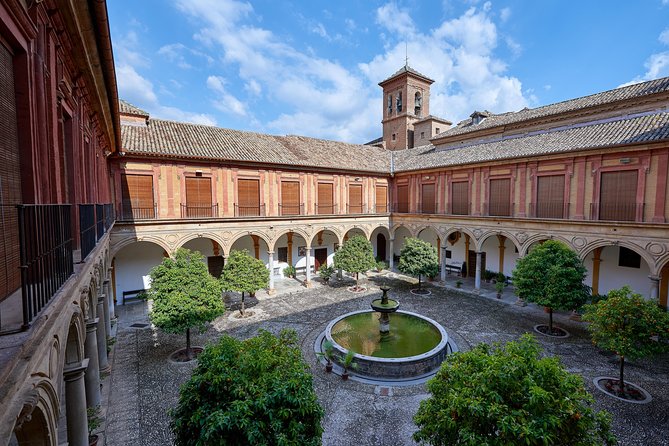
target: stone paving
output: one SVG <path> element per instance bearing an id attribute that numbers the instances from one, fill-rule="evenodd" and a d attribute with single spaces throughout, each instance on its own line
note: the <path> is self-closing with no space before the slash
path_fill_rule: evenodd
<path id="1" fill-rule="evenodd" d="M 354 294 L 346 290 L 351 280 L 335 281 L 329 287 L 317 282 L 313 289 L 306 290 L 296 282 L 281 282 L 278 295 L 271 298 L 260 292 L 257 299 L 247 299 L 247 308 L 255 312 L 254 316 L 242 320 L 232 317 L 234 311 L 226 312 L 206 333 L 193 336 L 194 345 L 205 345 L 224 333 L 242 338 L 253 336 L 261 328 L 276 332 L 283 328 L 295 328 L 301 340 L 304 359 L 311 365 L 316 391 L 325 410 L 323 446 L 364 445 L 392 446 L 416 444 L 410 438 L 415 429 L 412 419 L 421 401 L 428 396 L 424 385 L 405 387 L 382 387 L 350 381 L 344 382 L 337 375 L 325 373 L 313 352 L 314 341 L 332 318 L 346 312 L 368 308 L 372 296 L 380 295 L 379 284 L 386 283 L 393 287 L 389 295 L 400 300 L 402 309 L 420 313 L 441 323 L 462 351 L 478 343 L 515 340 L 523 333 L 532 331 L 534 325 L 547 322 L 547 314 L 533 305 L 522 307 L 513 304 L 515 297 L 507 290 L 502 300 L 496 300 L 490 286 L 479 296 L 447 286 L 431 284 L 432 296 L 416 296 L 409 293 L 410 284 L 403 278 L 387 273 L 365 280 L 369 290 L 362 294 Z M 146 304 L 139 303 L 118 308 L 118 340 L 114 348 L 112 376 L 105 380 L 108 407 L 105 437 L 107 445 L 171 445 L 168 410 L 177 403 L 179 385 L 188 379 L 194 364 L 178 364 L 167 361 L 169 354 L 185 345 L 185 336 L 168 335 L 149 327 Z M 626 378 L 651 392 L 653 402 L 644 405 L 626 403 L 607 397 L 595 389 L 591 380 L 596 376 L 617 374 L 617 361 L 613 355 L 602 353 L 592 346 L 583 323 L 569 320 L 566 314 L 557 313 L 554 321 L 571 333 L 570 338 L 559 340 L 536 335 L 547 355 L 558 355 L 569 370 L 581 374 L 599 409 L 606 409 L 614 414 L 613 428 L 622 445 L 669 446 L 669 355 L 626 363 Z M 238 308 L 239 300 L 233 297 L 228 303 L 229 308 Z M 465 280 L 464 289 L 471 288 L 471 284 Z M 452 284 L 458 278 L 448 278 Z"/>

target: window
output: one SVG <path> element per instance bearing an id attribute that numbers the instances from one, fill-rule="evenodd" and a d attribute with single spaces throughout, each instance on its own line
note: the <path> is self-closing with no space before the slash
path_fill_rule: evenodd
<path id="1" fill-rule="evenodd" d="M 388 115 L 391 115 L 392 113 L 392 94 L 388 95 L 388 101 L 387 105 Z"/>
<path id="2" fill-rule="evenodd" d="M 535 209 L 535 216 L 539 218 L 564 218 L 564 199 L 565 175 L 551 175 L 549 176 L 537 176 L 537 195 Z"/>
<path id="3" fill-rule="evenodd" d="M 355 214 L 363 213 L 362 194 L 362 184 L 349 184 L 349 192 L 348 213 Z"/>
<path id="4" fill-rule="evenodd" d="M 333 195 L 333 183 L 318 183 L 318 193 L 317 214 L 334 214 Z"/>
<path id="5" fill-rule="evenodd" d="M 185 181 L 186 195 L 186 203 L 182 205 L 182 217 L 190 217 L 192 218 L 217 216 L 213 213 L 212 198 L 211 178 L 199 177 L 186 177 Z"/>
<path id="6" fill-rule="evenodd" d="M 435 188 L 435 184 L 423 184 L 421 190 L 421 201 L 422 199 L 421 212 L 426 213 L 432 214 L 436 212 Z"/>
<path id="7" fill-rule="evenodd" d="M 421 116 L 422 104 L 422 97 L 420 92 L 416 92 L 415 94 L 414 101 L 414 112 L 415 116 Z"/>
<path id="8" fill-rule="evenodd" d="M 469 215 L 470 211 L 469 194 L 469 185 L 468 181 L 452 182 L 451 185 L 451 213 L 455 215 Z"/>
<path id="9" fill-rule="evenodd" d="M 599 213 L 599 220 L 628 221 L 635 221 L 637 206 L 636 199 L 638 174 L 638 170 L 625 170 L 627 171 L 609 172 L 601 173 Z"/>
<path id="10" fill-rule="evenodd" d="M 409 213 L 409 189 L 408 185 L 401 185 L 397 187 L 397 213 Z"/>
<path id="11" fill-rule="evenodd" d="M 395 141 L 396 139 L 396 135 L 394 132 L 391 137 L 392 141 Z"/>
<path id="12" fill-rule="evenodd" d="M 489 204 L 488 215 L 493 216 L 511 216 L 511 181 L 508 177 L 504 179 L 491 179 L 489 182 Z"/>
<path id="13" fill-rule="evenodd" d="M 155 218 L 154 196 L 153 189 L 153 175 L 140 175 L 122 174 L 121 179 L 122 203 L 122 218 L 131 220 L 148 219 Z"/>
<path id="14" fill-rule="evenodd" d="M 376 185 L 376 213 L 384 213 L 388 212 L 387 199 L 387 186 L 383 185 Z"/>
<path id="15" fill-rule="evenodd" d="M 300 184 L 296 181 L 281 181 L 281 194 L 280 215 L 301 215 L 300 196 Z"/>
<path id="16" fill-rule="evenodd" d="M 624 247 L 619 247 L 619 253 L 618 266 L 623 267 L 636 268 L 640 268 L 641 264 L 641 258 L 639 254 L 632 250 Z"/>
<path id="17" fill-rule="evenodd" d="M 277 250 L 278 262 L 282 262 L 287 263 L 288 261 L 288 248 L 286 247 L 279 247 Z"/>
<path id="18" fill-rule="evenodd" d="M 424 131 L 420 132 L 420 138 L 423 139 L 425 138 Z"/>
<path id="19" fill-rule="evenodd" d="M 452 257 L 452 251 L 450 250 L 444 250 L 445 254 L 445 258 L 447 259 L 451 259 Z"/>
<path id="20" fill-rule="evenodd" d="M 396 109 L 397 113 L 400 113 L 402 110 L 402 92 L 400 91 L 397 96 L 396 105 Z"/>
<path id="21" fill-rule="evenodd" d="M 440 128 L 438 127 L 436 128 L 435 129 L 435 135 L 440 133 Z"/>
<path id="22" fill-rule="evenodd" d="M 260 216 L 261 214 L 259 186 L 259 180 L 255 179 L 238 179 L 238 202 L 235 216 Z"/>

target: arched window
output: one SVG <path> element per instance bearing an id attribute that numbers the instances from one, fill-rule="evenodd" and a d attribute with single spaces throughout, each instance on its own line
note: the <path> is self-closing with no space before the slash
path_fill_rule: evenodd
<path id="1" fill-rule="evenodd" d="M 392 96 L 390 93 L 388 96 L 388 101 L 387 105 L 388 111 L 388 115 L 391 115 L 392 113 Z"/>
<path id="2" fill-rule="evenodd" d="M 397 113 L 400 113 L 402 110 L 402 94 L 401 90 L 398 94 L 396 102 L 396 107 Z"/>
<path id="3" fill-rule="evenodd" d="M 417 116 L 421 116 L 422 108 L 422 96 L 420 92 L 416 92 L 415 94 L 414 103 L 414 115 Z"/>

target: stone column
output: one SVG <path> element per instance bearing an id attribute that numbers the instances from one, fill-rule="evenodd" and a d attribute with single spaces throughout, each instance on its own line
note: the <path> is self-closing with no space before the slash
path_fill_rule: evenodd
<path id="1" fill-rule="evenodd" d="M 268 295 L 275 295 L 276 291 L 274 287 L 274 283 L 273 262 L 274 264 L 273 255 L 273 251 L 268 251 L 269 274 L 269 284 Z"/>
<path id="2" fill-rule="evenodd" d="M 390 238 L 389 241 L 389 252 L 390 250 L 389 257 L 389 270 L 393 272 L 394 266 L 394 238 Z"/>
<path id="3" fill-rule="evenodd" d="M 600 271 L 601 255 L 602 248 L 594 248 L 593 255 L 592 264 L 593 262 L 592 282 L 591 291 L 593 295 L 599 294 L 599 281 Z"/>
<path id="4" fill-rule="evenodd" d="M 86 323 L 86 336 L 84 348 L 84 353 L 89 362 L 88 368 L 86 369 L 85 376 L 86 403 L 88 407 L 94 407 L 100 405 L 101 396 L 100 395 L 100 381 L 97 334 L 97 329 L 99 322 L 99 318 L 89 319 Z"/>
<path id="5" fill-rule="evenodd" d="M 86 401 L 86 394 L 84 380 L 84 373 L 88 366 L 89 360 L 87 357 L 80 363 L 71 365 L 64 370 L 66 414 L 67 424 L 67 435 L 68 445 L 73 446 L 88 446 L 88 427 Z"/>
<path id="6" fill-rule="evenodd" d="M 442 246 L 441 248 L 442 254 L 441 252 L 440 265 L 441 270 L 440 273 L 440 277 L 442 282 L 446 282 L 446 254 L 447 246 Z"/>
<path id="7" fill-rule="evenodd" d="M 111 280 L 111 276 L 110 278 L 105 279 L 104 283 L 106 287 L 104 291 L 108 299 L 110 314 L 110 320 L 116 318 L 115 311 L 115 307 L 116 303 L 115 299 L 114 292 Z"/>
<path id="8" fill-rule="evenodd" d="M 306 254 L 305 258 L 306 260 L 306 277 L 305 286 L 310 289 L 312 285 L 311 280 L 311 247 L 307 246 L 305 250 Z"/>
<path id="9" fill-rule="evenodd" d="M 481 264 L 482 254 L 479 250 L 476 253 L 476 260 L 475 281 L 475 289 L 476 291 L 480 291 L 481 279 Z"/>
<path id="10" fill-rule="evenodd" d="M 649 278 L 651 282 L 650 292 L 649 295 L 650 299 L 654 299 L 657 300 L 659 296 L 659 289 L 660 277 L 651 275 Z"/>
<path id="11" fill-rule="evenodd" d="M 103 314 L 99 316 L 104 318 L 105 325 L 105 329 L 107 336 L 111 336 L 111 320 L 110 315 L 109 296 L 107 293 L 107 287 L 103 285 L 102 292 L 105 294 L 102 294 L 103 302 Z"/>
<path id="12" fill-rule="evenodd" d="M 104 320 L 99 318 L 97 336 L 98 353 L 99 365 L 100 371 L 108 371 L 110 367 L 109 365 L 107 351 L 107 335 Z M 104 298 L 102 297 L 98 299 L 97 312 L 98 317 L 102 316 L 104 313 L 102 306 L 104 306 Z"/>

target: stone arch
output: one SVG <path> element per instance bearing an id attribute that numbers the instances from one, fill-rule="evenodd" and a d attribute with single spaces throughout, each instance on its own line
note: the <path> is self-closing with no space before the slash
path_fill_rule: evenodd
<path id="1" fill-rule="evenodd" d="M 112 290 L 117 304 L 123 304 L 123 293 L 136 290 L 147 289 L 149 286 L 148 276 L 151 269 L 161 263 L 167 253 L 170 253 L 165 248 L 164 244 L 155 243 L 155 240 L 133 240 L 130 242 L 124 243 L 121 249 L 116 250 L 114 257 L 114 275 L 116 287 Z"/>
<path id="2" fill-rule="evenodd" d="M 551 235 L 543 234 L 535 234 L 528 237 L 522 245 L 519 251 L 520 257 L 524 257 L 529 251 L 529 248 L 534 244 L 538 242 L 549 240 L 556 240 L 562 242 L 575 252 L 579 253 L 579 250 L 574 247 L 571 241 L 566 238 L 562 236 Z"/>
<path id="3" fill-rule="evenodd" d="M 482 247 L 486 240 L 492 236 L 500 235 L 505 236 L 507 240 L 510 240 L 518 251 L 520 253 L 522 245 L 512 233 L 507 231 L 501 230 L 494 231 L 488 231 L 484 233 L 480 236 L 480 242 Z"/>
<path id="4" fill-rule="evenodd" d="M 389 262 L 390 260 L 390 228 L 386 225 L 378 225 L 373 227 L 370 234 L 371 242 L 373 246 L 375 257 L 380 258 L 381 260 Z"/>
<path id="5" fill-rule="evenodd" d="M 223 251 L 225 244 L 225 240 L 217 234 L 212 232 L 200 232 L 196 233 L 192 232 L 188 232 L 187 234 L 183 236 L 174 243 L 175 247 L 174 251 L 180 248 L 184 247 L 185 244 L 189 242 L 200 238 L 204 239 L 208 239 L 216 242 Z"/>
<path id="6" fill-rule="evenodd" d="M 415 237 L 415 234 L 411 227 L 402 223 L 398 223 L 398 224 L 393 225 L 391 229 L 390 230 L 390 235 L 392 239 L 395 239 L 395 235 L 398 229 L 402 227 L 406 229 L 412 237 Z"/>
<path id="7" fill-rule="evenodd" d="M 458 227 L 452 227 L 447 229 L 443 232 L 442 241 L 446 241 L 451 234 L 457 232 L 468 235 L 470 239 L 473 244 L 473 248 L 477 251 L 480 249 L 479 245 L 479 241 L 475 235 L 472 231 L 466 228 Z"/>
<path id="8" fill-rule="evenodd" d="M 46 380 L 42 380 L 36 383 L 32 383 L 30 390 L 22 397 L 23 403 L 20 414 L 17 418 L 13 431 L 18 445 L 21 446 L 35 445 L 54 446 L 58 444 L 57 431 L 58 409 L 59 408 L 57 394 L 51 383 Z"/>
<path id="9" fill-rule="evenodd" d="M 310 239 L 305 231 L 297 228 L 286 228 L 278 231 L 273 237 L 269 237 L 265 234 L 257 231 L 247 231 L 236 233 L 228 240 L 228 244 L 226 247 L 226 256 L 235 242 L 242 237 L 248 235 L 256 235 L 261 238 L 267 244 L 269 251 L 274 251 L 276 242 L 278 241 L 280 237 L 289 233 L 295 233 L 306 240 Z"/>
<path id="10" fill-rule="evenodd" d="M 306 239 L 310 246 L 312 246 L 314 240 L 320 232 L 328 231 L 334 234 L 336 237 L 339 245 L 343 244 L 343 238 L 344 234 L 336 227 L 332 226 L 322 226 L 315 228 L 315 229 L 310 239 Z M 274 242 L 276 242 L 282 234 L 275 238 Z"/>
<path id="11" fill-rule="evenodd" d="M 112 247 L 111 257 L 115 258 L 122 249 L 134 243 L 142 242 L 146 242 L 155 244 L 162 248 L 166 252 L 170 254 L 172 251 L 171 247 L 162 239 L 158 237 L 154 236 L 143 236 L 137 237 L 134 236 L 125 238 L 114 243 Z"/>
<path id="12" fill-rule="evenodd" d="M 444 239 L 442 234 L 439 230 L 439 226 L 431 224 L 427 224 L 422 226 L 417 229 L 415 233 L 415 237 L 419 237 L 422 232 L 426 230 L 432 230 L 440 241 L 440 243 L 443 243 Z"/>
<path id="13" fill-rule="evenodd" d="M 578 256 L 584 261 L 587 257 L 590 254 L 597 248 L 604 248 L 608 246 L 621 246 L 629 249 L 637 253 L 645 261 L 653 275 L 657 274 L 661 270 L 657 268 L 659 263 L 642 247 L 633 243 L 623 240 L 609 240 L 601 239 L 590 243 L 583 247 Z"/>
<path id="14" fill-rule="evenodd" d="M 91 320 L 95 319 L 96 315 L 97 303 L 96 294 L 91 286 L 85 286 L 81 289 L 79 301 L 79 305 L 82 311 L 85 320 Z M 93 281 L 91 281 L 91 285 L 95 285 Z"/>
<path id="15" fill-rule="evenodd" d="M 344 237 L 351 231 L 356 229 L 362 231 L 367 240 L 369 240 L 371 236 L 371 233 L 368 228 L 367 225 L 355 224 L 353 225 L 349 225 L 344 227 Z"/>
<path id="16" fill-rule="evenodd" d="M 78 364 L 84 359 L 84 348 L 85 330 L 81 311 L 77 311 L 72 317 L 68 330 L 67 339 L 65 345 L 65 349 L 64 360 L 65 364 Z"/>
<path id="17" fill-rule="evenodd" d="M 516 265 L 519 256 L 521 245 L 511 233 L 504 231 L 488 231 L 480 236 L 480 251 L 485 253 L 485 265 L 482 265 L 482 269 L 504 274 L 510 276 Z M 505 238 L 503 244 L 500 244 L 499 235 Z"/>

